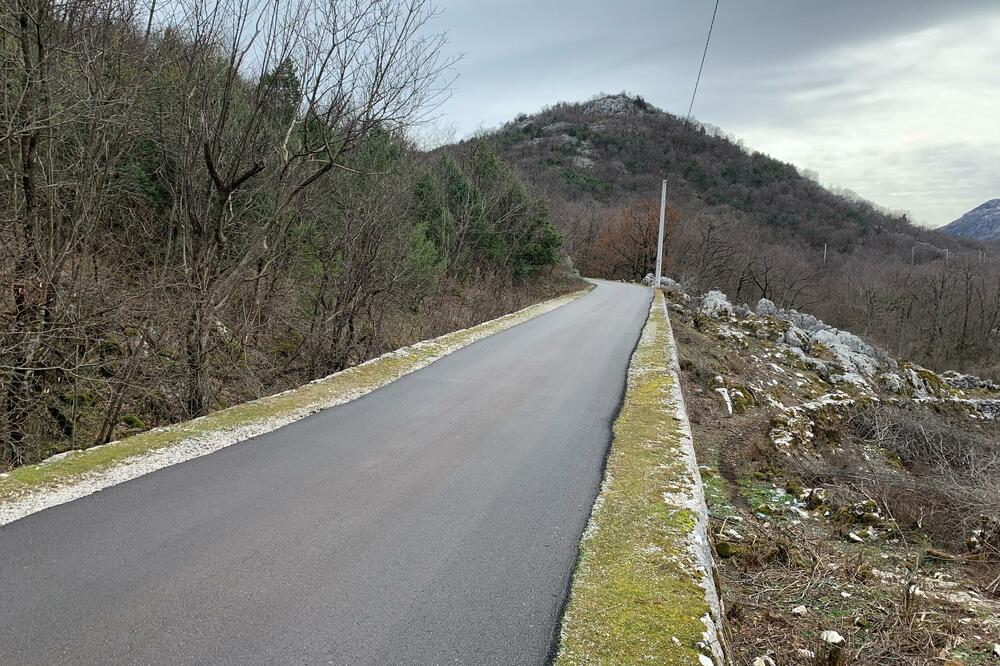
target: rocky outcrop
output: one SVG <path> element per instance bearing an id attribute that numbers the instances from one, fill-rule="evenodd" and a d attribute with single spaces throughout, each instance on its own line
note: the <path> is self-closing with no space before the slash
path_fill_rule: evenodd
<path id="1" fill-rule="evenodd" d="M 745 306 L 734 306 L 721 290 L 711 290 L 698 297 L 688 295 L 681 284 L 664 276 L 660 284 L 676 301 L 690 301 L 703 322 L 716 322 L 710 325 L 718 336 L 740 345 L 747 335 L 769 342 L 798 359 L 798 366 L 812 371 L 832 387 L 827 390 L 833 396 L 845 390 L 856 398 L 866 400 L 888 398 L 936 404 L 984 419 L 1000 419 L 1000 388 L 994 382 L 952 371 L 939 374 L 910 362 L 892 358 L 887 353 L 852 333 L 832 326 L 810 314 L 780 307 L 768 299 L 760 299 L 752 310 Z M 810 429 L 800 426 L 815 420 L 816 412 L 837 411 L 848 403 L 838 398 L 834 400 L 823 400 L 820 404 L 789 408 L 774 433 L 775 445 L 784 450 L 795 448 L 813 437 Z M 653 284 L 652 275 L 648 275 L 644 283 Z"/>

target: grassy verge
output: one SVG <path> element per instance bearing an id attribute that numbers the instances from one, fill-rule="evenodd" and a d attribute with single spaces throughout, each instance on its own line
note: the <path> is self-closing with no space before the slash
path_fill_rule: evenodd
<path id="1" fill-rule="evenodd" d="M 612 444 L 602 488 L 583 539 L 562 628 L 560 649 L 555 664 L 713 664 L 703 651 L 706 625 L 703 619 L 710 611 L 701 582 L 704 574 L 692 552 L 692 538 L 698 519 L 690 501 L 693 492 L 701 493 L 690 466 L 682 429 L 675 417 L 678 407 L 670 368 L 669 331 L 661 294 L 657 292 L 641 337 L 630 364 L 626 392 L 620 413 L 614 424 Z"/>
<path id="2" fill-rule="evenodd" d="M 61 455 L 38 464 L 21 467 L 0 476 L 0 511 L 7 504 L 85 479 L 93 481 L 102 475 L 109 476 L 117 468 L 143 457 L 211 438 L 221 441 L 223 446 L 272 430 L 322 409 L 349 401 L 386 385 L 400 377 L 424 367 L 436 360 L 476 341 L 546 313 L 587 293 L 590 288 L 542 302 L 493 320 L 404 348 L 295 389 L 218 411 L 201 418 L 152 430 L 105 445 Z M 123 481 L 120 474 L 113 479 L 77 496 Z M 194 447 L 189 458 L 211 451 Z M 13 519 L 37 509 L 33 507 L 14 513 Z M 160 466 L 179 461 L 176 456 Z"/>

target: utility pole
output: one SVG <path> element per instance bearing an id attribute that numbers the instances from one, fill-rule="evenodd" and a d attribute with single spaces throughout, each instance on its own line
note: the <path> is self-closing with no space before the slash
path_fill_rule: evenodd
<path id="1" fill-rule="evenodd" d="M 661 201 L 659 218 L 658 241 L 656 259 L 654 287 L 659 287 L 661 282 L 662 274 L 662 255 L 664 239 L 665 207 L 667 180 L 662 180 Z"/>

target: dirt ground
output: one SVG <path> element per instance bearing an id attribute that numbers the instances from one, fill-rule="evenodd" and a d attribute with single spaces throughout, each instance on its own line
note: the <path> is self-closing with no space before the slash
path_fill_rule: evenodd
<path id="1" fill-rule="evenodd" d="M 988 542 L 989 518 L 953 505 L 955 494 L 935 485 L 942 477 L 929 461 L 901 454 L 883 439 L 915 424 L 921 433 L 932 426 L 982 442 L 1000 441 L 996 423 L 904 397 L 867 394 L 831 379 L 825 366 L 836 367 L 836 359 L 818 347 L 810 351 L 822 364 L 786 347 L 780 334 L 781 322 L 749 314 L 712 319 L 675 295 L 670 313 L 679 349 L 685 395 L 712 518 L 714 542 L 735 663 L 762 666 L 793 664 L 1000 664 L 1000 565 Z"/>

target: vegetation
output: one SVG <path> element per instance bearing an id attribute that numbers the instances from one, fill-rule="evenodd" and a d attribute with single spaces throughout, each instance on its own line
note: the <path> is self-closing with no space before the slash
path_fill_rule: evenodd
<path id="1" fill-rule="evenodd" d="M 180 2 L 10 0 L 0 13 L 0 147 L 6 167 L 0 174 L 0 466 L 9 468 L 262 396 L 340 370 L 395 347 L 502 314 L 568 285 L 549 277 L 561 241 L 541 204 L 485 144 L 465 147 L 430 163 L 407 140 L 407 130 L 426 119 L 447 91 L 450 62 L 441 52 L 444 36 L 428 30 L 435 12 L 426 0 L 385 3 L 184 0 Z"/>
<path id="2" fill-rule="evenodd" d="M 712 321 L 679 296 L 670 308 L 677 338 L 686 400 L 712 519 L 712 532 L 735 661 L 786 664 L 984 664 L 992 661 L 1000 602 L 1000 524 L 997 520 L 1000 427 L 984 410 L 997 402 L 997 388 L 957 389 L 923 368 L 914 375 L 927 395 L 876 387 L 863 388 L 832 379 L 841 371 L 836 356 L 818 347 L 809 350 L 822 356 L 823 365 L 806 362 L 801 350 L 782 342 L 787 322 L 745 314 Z M 730 409 L 722 395 L 749 394 L 753 399 Z M 802 437 L 784 439 L 793 413 Z M 834 645 L 821 638 L 825 631 L 836 631 L 844 640 Z M 985 401 L 978 407 L 968 401 L 976 395 Z"/>
<path id="3" fill-rule="evenodd" d="M 393 352 L 297 388 L 214 412 L 203 418 L 163 427 L 124 438 L 119 441 L 81 451 L 70 451 L 57 459 L 19 467 L 3 475 L 0 481 L 0 522 L 20 516 L 19 500 L 26 500 L 26 511 L 36 511 L 47 489 L 82 481 L 80 491 L 86 494 L 103 483 L 99 475 L 109 469 L 115 473 L 110 483 L 117 483 L 125 472 L 118 466 L 132 459 L 182 444 L 192 446 L 196 454 L 237 442 L 265 431 L 269 431 L 319 410 L 343 403 L 375 390 L 466 345 L 545 313 L 586 293 L 582 291 L 545 301 L 501 317 Z M 157 466 L 148 456 L 141 459 L 146 471 Z M 176 462 L 178 458 L 168 456 L 162 465 Z M 207 445 L 199 449 L 196 443 L 204 439 Z"/>
<path id="4" fill-rule="evenodd" d="M 652 268 L 651 228 L 623 221 L 645 217 L 647 225 L 655 225 L 661 177 L 667 180 L 668 202 L 678 212 L 670 233 L 666 272 L 694 290 L 722 289 L 735 302 L 755 302 L 762 296 L 786 307 L 806 308 L 830 324 L 864 335 L 893 353 L 941 370 L 952 368 L 1000 378 L 1000 262 L 991 246 L 946 236 L 914 225 L 906 215 L 884 210 L 846 191 L 834 192 L 819 185 L 813 176 L 749 148 L 715 128 L 691 123 L 652 107 L 640 99 L 622 95 L 600 98 L 581 104 L 560 104 L 508 124 L 492 135 L 504 158 L 516 167 L 537 190 L 550 198 L 554 222 L 566 238 L 566 250 L 586 273 L 614 278 L 638 279 Z M 646 270 L 631 267 L 632 260 L 614 259 L 616 245 L 642 244 Z"/>

